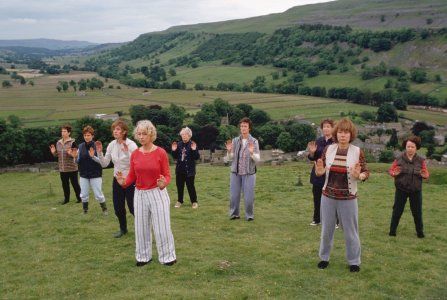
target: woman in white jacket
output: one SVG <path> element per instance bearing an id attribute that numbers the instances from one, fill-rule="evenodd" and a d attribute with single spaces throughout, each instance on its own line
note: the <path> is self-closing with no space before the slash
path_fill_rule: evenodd
<path id="1" fill-rule="evenodd" d="M 123 120 L 119 119 L 112 124 L 111 129 L 115 139 L 108 146 L 104 156 L 101 142 L 96 142 L 96 147 L 102 167 L 107 167 L 112 160 L 114 167 L 113 192 L 113 201 L 115 213 L 119 221 L 120 229 L 114 236 L 116 238 L 120 238 L 128 232 L 127 227 L 126 210 L 125 206 L 126 200 L 129 211 L 133 216 L 134 212 L 134 207 L 133 202 L 135 185 L 133 184 L 124 189 L 117 181 L 116 177 L 120 174 L 127 177 L 130 167 L 130 154 L 138 148 L 135 142 L 127 138 L 129 130 L 128 125 Z"/>

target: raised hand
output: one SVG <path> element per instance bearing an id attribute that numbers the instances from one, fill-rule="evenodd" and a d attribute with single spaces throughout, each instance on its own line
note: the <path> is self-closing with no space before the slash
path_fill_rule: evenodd
<path id="1" fill-rule="evenodd" d="M 197 145 L 193 140 L 191 143 L 191 148 L 194 152 L 197 148 Z"/>
<path id="2" fill-rule="evenodd" d="M 172 151 L 176 151 L 178 146 L 176 141 L 174 141 L 171 145 L 171 149 Z"/>
<path id="3" fill-rule="evenodd" d="M 101 141 L 96 141 L 95 143 L 96 149 L 98 153 L 102 153 L 103 152 L 103 148 L 102 143 Z"/>
<path id="4" fill-rule="evenodd" d="M 70 151 L 72 153 L 68 153 L 73 157 L 76 158 L 78 154 L 78 149 L 76 148 L 71 148 Z"/>
<path id="5" fill-rule="evenodd" d="M 315 171 L 317 176 L 322 176 L 325 172 L 324 164 L 322 159 L 318 159 L 315 163 Z"/>
<path id="6" fill-rule="evenodd" d="M 248 148 L 251 155 L 252 154 L 254 153 L 254 147 L 255 149 L 254 144 L 254 143 L 250 141 L 248 144 Z"/>
<path id="7" fill-rule="evenodd" d="M 123 146 L 122 151 L 126 153 L 129 151 L 128 146 L 125 142 L 124 140 L 122 144 Z"/>
<path id="8" fill-rule="evenodd" d="M 159 175 L 161 176 L 157 179 L 157 185 L 161 190 L 165 188 L 166 186 L 166 180 L 164 176 L 163 175 Z"/>
<path id="9" fill-rule="evenodd" d="M 429 176 L 428 170 L 426 169 L 422 169 L 420 173 L 422 178 L 427 179 Z"/>
<path id="10" fill-rule="evenodd" d="M 313 157 L 313 155 L 316 151 L 317 150 L 317 146 L 315 141 L 312 141 L 308 143 L 308 148 L 309 152 Z"/>
<path id="11" fill-rule="evenodd" d="M 90 157 L 94 157 L 95 151 L 95 150 L 92 146 L 89 150 L 89 153 Z"/>
<path id="12" fill-rule="evenodd" d="M 53 144 L 51 144 L 50 147 L 49 147 L 52 154 L 55 155 L 56 151 L 55 145 Z"/>
<path id="13" fill-rule="evenodd" d="M 354 167 L 350 168 L 350 173 L 353 178 L 358 179 L 359 179 L 359 178 L 361 171 L 361 166 L 359 162 L 357 162 Z"/>
<path id="14" fill-rule="evenodd" d="M 227 140 L 225 146 L 228 152 L 231 152 L 233 147 L 233 144 L 231 140 Z"/>

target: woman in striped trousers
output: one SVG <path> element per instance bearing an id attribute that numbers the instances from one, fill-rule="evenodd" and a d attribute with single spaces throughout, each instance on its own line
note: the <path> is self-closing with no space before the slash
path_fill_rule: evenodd
<path id="1" fill-rule="evenodd" d="M 124 177 L 122 173 L 117 173 L 117 179 L 124 188 L 135 182 L 134 206 L 135 224 L 136 252 L 136 266 L 143 266 L 152 261 L 152 242 L 151 227 L 153 228 L 158 254 L 159 263 L 170 266 L 176 263 L 176 258 L 174 240 L 170 224 L 170 199 L 166 187 L 169 183 L 171 178 L 167 154 L 163 149 L 153 144 L 156 137 L 156 128 L 149 120 L 142 120 L 137 123 L 134 133 L 135 138 L 139 141 L 142 146 L 131 154 L 130 165 L 130 169 L 127 177 Z"/>

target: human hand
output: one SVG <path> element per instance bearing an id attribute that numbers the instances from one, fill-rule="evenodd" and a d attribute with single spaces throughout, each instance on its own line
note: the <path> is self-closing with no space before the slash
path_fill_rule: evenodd
<path id="1" fill-rule="evenodd" d="M 117 172 L 115 177 L 119 185 L 120 184 L 122 186 L 124 186 L 126 181 L 126 177 L 124 177 L 121 171 L 119 171 Z"/>
<path id="2" fill-rule="evenodd" d="M 123 146 L 122 151 L 125 153 L 127 153 L 129 150 L 128 146 L 125 142 L 124 140 L 122 144 Z"/>
<path id="3" fill-rule="evenodd" d="M 251 155 L 252 154 L 254 153 L 254 149 L 255 147 L 253 142 L 249 142 L 248 144 L 248 148 Z"/>
<path id="4" fill-rule="evenodd" d="M 225 146 L 228 152 L 231 152 L 233 147 L 233 144 L 231 140 L 227 140 Z"/>
<path id="5" fill-rule="evenodd" d="M 315 167 L 315 171 L 316 175 L 320 176 L 324 174 L 325 172 L 324 164 L 322 159 L 321 158 L 319 159 L 315 162 L 314 163 Z"/>
<path id="6" fill-rule="evenodd" d="M 164 176 L 163 175 L 159 175 L 161 176 L 157 179 L 157 185 L 162 191 L 166 186 L 166 180 Z"/>
<path id="7" fill-rule="evenodd" d="M 392 175 L 393 177 L 398 176 L 401 172 L 401 170 L 399 166 L 397 166 L 392 173 Z"/>
<path id="8" fill-rule="evenodd" d="M 76 158 L 78 155 L 78 149 L 76 148 L 71 148 L 70 150 L 71 154 L 69 153 L 72 157 Z"/>
<path id="9" fill-rule="evenodd" d="M 52 154 L 55 155 L 56 151 L 55 145 L 53 144 L 51 144 L 50 147 L 49 147 Z"/>
<path id="10" fill-rule="evenodd" d="M 191 143 L 191 148 L 194 152 L 197 148 L 197 145 L 193 140 Z"/>
<path id="11" fill-rule="evenodd" d="M 311 155 L 312 156 L 313 156 L 317 149 L 317 146 L 315 141 L 312 141 L 308 143 L 308 148 L 309 152 Z"/>
<path id="12" fill-rule="evenodd" d="M 92 146 L 89 150 L 89 155 L 90 157 L 94 157 L 95 151 L 95 150 Z"/>
<path id="13" fill-rule="evenodd" d="M 357 162 L 354 167 L 351 167 L 350 169 L 350 173 L 353 178 L 358 179 L 359 179 L 361 171 L 361 166 L 359 162 Z"/>
<path id="14" fill-rule="evenodd" d="M 422 178 L 425 179 L 427 179 L 429 176 L 428 170 L 426 169 L 422 169 L 420 173 Z"/>
<path id="15" fill-rule="evenodd" d="M 171 149 L 172 151 L 176 151 L 178 146 L 176 141 L 174 141 L 171 145 Z"/>
<path id="16" fill-rule="evenodd" d="M 97 153 L 102 153 L 103 151 L 103 147 L 101 141 L 96 141 L 95 144 Z"/>

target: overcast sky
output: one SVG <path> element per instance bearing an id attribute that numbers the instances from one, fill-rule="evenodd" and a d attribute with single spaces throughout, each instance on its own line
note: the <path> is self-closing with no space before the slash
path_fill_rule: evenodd
<path id="1" fill-rule="evenodd" d="M 182 25 L 229 20 L 282 12 L 294 6 L 322 2 L 328 2 L 328 0 L 209 0 L 69 0 L 0 0 L 0 39 L 16 39 L 47 38 L 67 40 L 81 40 L 99 43 L 112 42 L 122 42 L 132 40 L 141 34 L 149 32 L 163 30 L 175 25 Z"/>

